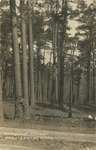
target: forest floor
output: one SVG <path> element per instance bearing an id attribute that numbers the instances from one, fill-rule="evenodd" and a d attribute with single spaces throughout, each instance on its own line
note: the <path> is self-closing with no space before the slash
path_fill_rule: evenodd
<path id="1" fill-rule="evenodd" d="M 14 150 L 25 149 L 27 150 L 28 148 L 33 150 L 33 146 L 36 150 L 96 150 L 96 119 L 95 121 L 96 113 L 96 108 L 94 107 L 87 106 L 81 105 L 73 105 L 72 110 L 72 118 L 68 118 L 68 107 L 66 103 L 64 106 L 64 111 L 60 111 L 55 107 L 51 110 L 50 105 L 42 103 L 44 104 L 38 104 L 33 111 L 32 109 L 31 111 L 31 119 L 27 121 L 23 120 L 23 122 L 22 122 L 17 118 L 13 119 L 14 105 L 10 102 L 4 102 L 6 103 L 4 108 L 7 118 L 9 115 L 10 119 L 5 119 L 4 123 L 2 125 L 1 123 L 0 133 L 4 131 L 3 130 L 7 133 L 6 135 L 0 134 L 0 144 L 8 144 L 4 146 L 5 145 L 0 145 L 1 150 Z M 19 138 L 21 139 L 15 139 L 12 133 L 11 134 L 12 131 L 7 131 L 8 128 L 10 130 L 10 127 L 14 129 L 18 129 L 16 133 L 19 133 Z M 22 139 L 22 131 L 20 131 L 20 129 L 29 130 L 27 131 L 26 132 L 26 136 L 24 135 Z M 27 138 L 27 134 L 31 132 L 34 133 L 29 139 Z M 8 145 L 25 146 L 24 147 L 26 148 L 18 147 L 13 147 Z M 38 134 L 36 134 L 36 130 L 38 130 Z M 92 118 L 91 120 L 90 116 L 91 114 Z M 50 134 L 51 131 L 51 136 Z"/>

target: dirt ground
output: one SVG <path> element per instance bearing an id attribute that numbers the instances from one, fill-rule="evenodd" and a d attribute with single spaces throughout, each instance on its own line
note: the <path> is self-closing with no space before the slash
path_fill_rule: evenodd
<path id="1" fill-rule="evenodd" d="M 24 146 L 29 148 L 33 148 L 32 149 L 33 150 L 34 147 L 34 149 L 39 150 L 96 150 L 96 144 L 92 143 L 78 142 L 69 142 L 62 140 L 42 140 L 38 141 L 34 140 L 35 141 L 31 140 L 27 140 L 19 141 L 21 140 L 17 141 L 9 140 L 9 141 L 7 140 L 4 142 L 4 140 L 0 141 L 0 143 L 6 144 L 5 143 L 7 144 L 7 145 L 11 145 L 9 144 L 14 145 L 23 146 L 24 148 Z M 16 150 L 14 149 L 16 148 L 12 149 L 12 150 Z M 6 148 L 5 150 L 7 150 Z M 28 150 L 27 148 L 26 150 Z"/>
<path id="2" fill-rule="evenodd" d="M 36 106 L 35 109 L 30 111 L 31 115 L 30 120 L 23 120 L 23 122 L 20 122 L 19 118 L 18 120 L 18 117 L 14 119 L 14 107 L 13 103 L 9 102 L 6 102 L 4 106 L 4 111 L 6 112 L 5 117 L 6 117 L 5 122 L 5 123 L 0 126 L 5 126 L 7 127 L 11 125 L 11 127 L 31 128 L 33 129 L 34 128 L 46 130 L 50 130 L 55 131 L 53 130 L 60 131 L 76 132 L 79 133 L 93 133 L 93 135 L 96 131 L 96 119 L 95 121 L 96 113 L 96 108 L 91 107 L 87 106 L 86 107 L 81 105 L 73 106 L 72 111 L 72 118 L 68 118 L 68 106 L 66 105 L 64 105 L 64 111 L 61 111 L 56 108 L 56 107 L 52 109 L 50 106 L 45 104 L 39 105 Z M 92 117 L 92 119 L 89 118 L 90 114 Z"/>
<path id="3" fill-rule="evenodd" d="M 7 103 L 7 101 L 4 110 L 6 110 L 6 116 L 10 118 L 11 119 L 6 118 L 4 123 L 0 125 L 2 126 L 0 127 L 5 127 L 22 128 L 43 130 L 57 131 L 64 132 L 76 133 L 85 133 L 87 137 L 87 134 L 96 134 L 96 122 L 95 118 L 96 114 L 96 109 L 91 107 L 75 106 L 72 109 L 72 118 L 68 118 L 68 107 L 66 104 L 64 107 L 64 111 L 61 111 L 57 109 L 56 108 L 52 109 L 47 105 L 43 104 L 41 107 L 40 105 L 36 106 L 34 110 L 31 110 L 31 116 L 30 120 L 25 121 L 24 119 L 22 123 L 18 118 L 13 118 L 14 107 L 12 103 Z M 27 146 L 33 148 L 33 147 L 41 150 L 96 150 L 96 143 L 80 142 L 73 142 L 56 139 L 50 140 L 52 139 L 32 140 L 34 139 L 28 140 L 7 140 L 0 138 L 0 144 L 3 143 L 1 144 L 7 143 L 5 144 L 11 145 L 9 144 L 16 145 Z M 87 116 L 91 115 L 92 117 L 91 119 Z"/>

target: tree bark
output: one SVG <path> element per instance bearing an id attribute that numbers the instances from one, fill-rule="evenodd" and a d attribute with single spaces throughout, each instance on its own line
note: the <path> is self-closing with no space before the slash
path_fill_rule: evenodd
<path id="1" fill-rule="evenodd" d="M 20 63 L 20 57 L 19 52 L 18 39 L 17 24 L 17 19 L 16 10 L 15 5 L 16 7 L 15 0 L 10 0 L 10 8 L 11 12 L 12 26 L 12 39 L 13 43 L 14 57 L 14 62 L 15 78 L 15 82 L 16 98 L 16 104 L 17 112 L 16 110 L 17 115 L 19 112 L 19 116 L 21 119 L 23 114 L 22 101 L 21 103 L 22 97 L 22 93 L 21 82 L 21 78 Z"/>
<path id="2" fill-rule="evenodd" d="M 34 89 L 34 68 L 33 61 L 34 57 L 33 44 L 33 39 L 32 24 L 32 19 L 31 8 L 31 4 L 32 0 L 28 0 L 29 16 L 28 14 L 29 20 L 29 55 L 30 59 L 29 57 L 30 65 L 30 92 L 31 102 L 31 106 L 34 107 L 35 106 L 35 102 Z"/>
<path id="3" fill-rule="evenodd" d="M 96 103 L 95 99 L 96 95 L 95 90 L 96 86 L 95 88 L 95 78 L 96 74 L 95 67 L 95 43 L 93 37 L 92 40 L 92 46 L 93 60 L 93 75 L 92 82 L 93 80 L 92 93 L 93 103 Z"/>
<path id="4" fill-rule="evenodd" d="M 24 117 L 26 118 L 30 118 L 29 108 L 29 104 L 28 89 L 28 73 L 27 58 L 27 49 L 26 34 L 26 19 L 24 14 L 25 12 L 24 6 L 25 8 L 24 1 L 25 0 L 20 0 L 21 10 L 21 23 L 22 37 L 22 46 L 23 60 L 23 90 L 24 96 L 23 94 L 24 98 Z"/>
<path id="5" fill-rule="evenodd" d="M 1 60 L 0 62 L 0 122 L 4 121 L 3 106 L 3 102 L 2 93 L 2 73 Z M 0 57 L 0 59 L 1 59 L 1 58 Z"/>
<path id="6" fill-rule="evenodd" d="M 56 62 L 56 58 L 58 61 L 57 55 L 56 57 L 57 53 L 57 43 L 58 45 L 57 41 L 58 27 L 58 25 L 56 21 L 55 28 L 55 36 L 54 34 L 55 38 L 54 42 L 55 44 L 54 43 L 55 56 L 55 65 L 54 63 L 55 67 L 55 81 L 56 85 L 55 83 L 55 89 L 56 101 L 58 101 L 58 72 L 57 63 L 59 62 Z"/>
<path id="7" fill-rule="evenodd" d="M 64 57 L 65 43 L 66 32 L 67 20 L 67 13 L 68 5 L 67 7 L 68 3 L 67 5 L 67 0 L 62 0 L 62 16 L 64 19 L 64 23 L 62 25 L 61 40 L 60 55 L 60 85 L 59 100 L 59 107 L 62 111 L 63 107 L 64 93 Z"/>
<path id="8" fill-rule="evenodd" d="M 72 102 L 73 95 L 73 91 L 72 87 L 73 89 L 72 85 L 73 87 L 72 82 L 72 63 L 71 65 L 70 78 L 70 86 L 69 99 L 69 107 L 68 118 L 71 118 L 72 116 Z"/>
<path id="9" fill-rule="evenodd" d="M 70 68 L 71 66 L 70 73 L 70 87 L 69 100 L 69 110 L 68 117 L 71 118 L 72 116 L 72 109 L 73 95 L 73 89 L 74 91 L 73 86 L 73 66 L 74 68 L 73 60 L 74 54 L 74 50 L 71 50 L 71 54 L 72 60 L 71 64 Z"/>
<path id="10" fill-rule="evenodd" d="M 91 58 L 92 44 L 92 31 L 90 31 L 90 46 L 87 53 L 87 95 L 86 99 L 87 97 L 86 102 L 89 102 L 90 100 L 90 91 L 91 79 L 90 75 L 91 63 Z"/>

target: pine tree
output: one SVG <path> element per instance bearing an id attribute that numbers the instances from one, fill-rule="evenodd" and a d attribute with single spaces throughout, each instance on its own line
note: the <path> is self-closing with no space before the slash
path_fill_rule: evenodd
<path id="1" fill-rule="evenodd" d="M 25 118 L 29 118 L 30 117 L 29 110 L 29 103 L 28 88 L 28 70 L 27 61 L 28 63 L 27 56 L 27 49 L 26 34 L 26 22 L 25 11 L 26 13 L 25 7 L 24 0 L 20 0 L 21 12 L 21 23 L 22 37 L 22 49 L 23 57 L 22 55 L 23 63 L 23 87 L 24 101 L 24 116 Z"/>
<path id="2" fill-rule="evenodd" d="M 15 0 L 10 0 L 10 8 L 11 12 L 12 26 L 12 39 L 13 43 L 14 55 L 14 60 L 15 76 L 15 88 L 16 92 L 15 90 L 16 94 L 16 106 L 17 110 L 16 113 L 19 113 L 20 118 L 22 119 L 23 115 L 22 99 L 22 93 L 21 82 L 21 78 L 20 63 L 20 59 L 19 50 L 18 39 L 17 24 L 17 18 L 16 9 L 16 5 Z"/>
<path id="3" fill-rule="evenodd" d="M 28 0 L 28 12 L 29 10 L 28 15 L 28 17 L 29 21 L 28 19 L 29 31 L 29 58 L 30 56 L 29 60 L 30 64 L 29 70 L 30 68 L 30 77 L 29 75 L 30 79 L 30 92 L 31 106 L 34 107 L 35 106 L 35 102 L 34 89 L 34 68 L 33 61 L 34 57 L 33 44 L 33 35 L 32 20 L 32 9 L 33 5 L 32 7 L 33 3 L 31 0 Z"/>

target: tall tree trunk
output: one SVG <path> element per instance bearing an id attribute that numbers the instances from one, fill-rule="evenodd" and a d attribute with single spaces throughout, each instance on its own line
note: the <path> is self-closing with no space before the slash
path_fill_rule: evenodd
<path id="1" fill-rule="evenodd" d="M 74 78 L 73 72 L 73 68 L 74 66 L 72 61 L 71 71 L 72 69 L 72 75 L 71 73 L 72 79 L 72 103 L 75 103 L 74 90 L 74 80 L 73 82 Z"/>
<path id="2" fill-rule="evenodd" d="M 23 112 L 22 103 L 21 99 L 22 101 L 22 92 L 21 83 L 21 79 L 20 64 L 20 59 L 19 52 L 18 39 L 17 24 L 17 19 L 16 10 L 15 5 L 16 7 L 15 0 L 10 0 L 10 8 L 11 12 L 12 24 L 12 36 L 13 40 L 12 38 L 13 43 L 14 55 L 14 60 L 15 76 L 15 84 L 16 96 L 16 100 L 17 114 L 19 111 L 19 115 L 22 119 Z"/>
<path id="3" fill-rule="evenodd" d="M 92 47 L 93 57 L 93 80 L 92 93 L 93 103 L 96 103 L 95 99 L 96 95 L 95 90 L 96 86 L 95 83 L 96 85 L 95 80 L 96 73 L 95 66 L 95 58 L 96 60 L 95 55 L 95 43 L 93 38 L 92 41 L 92 45 L 93 49 Z"/>
<path id="4" fill-rule="evenodd" d="M 72 64 L 71 62 L 71 66 L 70 77 L 70 86 L 69 99 L 69 107 L 68 118 L 71 118 L 72 116 L 72 100 L 73 94 L 73 90 L 72 79 L 73 81 L 72 76 Z"/>
<path id="5" fill-rule="evenodd" d="M 74 87 L 73 82 L 73 78 L 74 80 L 73 75 L 73 69 L 74 65 L 73 62 L 74 54 L 74 50 L 71 50 L 71 54 L 72 60 L 71 64 L 70 77 L 70 87 L 69 100 L 69 110 L 68 117 L 71 118 L 72 116 L 72 102 L 74 102 L 73 95 L 73 90 L 74 92 L 73 85 Z"/>
<path id="6" fill-rule="evenodd" d="M 80 88 L 80 79 L 78 78 L 77 88 L 77 92 L 76 101 L 79 102 L 79 98 Z"/>
<path id="7" fill-rule="evenodd" d="M 38 67 L 37 72 L 37 98 L 39 102 L 40 100 L 40 91 L 41 81 L 41 77 L 40 73 L 41 75 L 40 70 L 40 47 L 38 45 L 37 52 L 37 69 Z"/>
<path id="8" fill-rule="evenodd" d="M 55 44 L 54 45 L 55 55 L 55 63 L 54 61 L 55 65 L 54 63 L 55 67 L 54 65 L 55 70 L 54 68 L 55 72 L 55 84 L 56 82 L 55 87 L 55 96 L 56 94 L 55 98 L 56 96 L 56 101 L 58 101 L 58 69 L 57 64 L 58 62 L 57 63 L 56 58 L 58 61 L 57 55 L 57 39 L 58 35 L 57 37 L 58 31 L 58 25 L 56 21 L 55 28 L 55 36 L 54 34 L 55 38 L 54 42 Z"/>
<path id="9" fill-rule="evenodd" d="M 23 94 L 24 98 L 24 116 L 25 118 L 29 118 L 30 117 L 29 110 L 29 104 L 28 89 L 28 73 L 27 58 L 27 50 L 26 35 L 26 20 L 25 22 L 26 19 L 24 14 L 25 12 L 25 8 L 24 10 L 25 7 L 24 0 L 20 0 L 21 10 L 21 23 L 22 37 L 22 46 L 23 60 L 23 90 L 24 96 Z"/>
<path id="10" fill-rule="evenodd" d="M 53 62 L 54 72 L 52 73 L 54 73 L 53 77 L 52 88 L 52 101 L 56 100 L 57 102 L 58 100 L 58 74 L 57 61 L 56 62 L 57 56 L 57 40 L 58 26 L 57 21 L 54 26 L 54 31 L 53 35 L 54 33 L 53 38 Z M 54 102 L 50 103 L 53 105 L 52 103 Z"/>
<path id="11" fill-rule="evenodd" d="M 38 88 L 38 99 L 40 103 L 42 100 L 42 93 L 41 90 L 42 92 L 41 81 L 41 77 L 42 79 L 41 75 L 41 71 L 39 69 L 39 75 Z"/>
<path id="12" fill-rule="evenodd" d="M 42 79 L 42 83 L 41 81 L 42 87 L 42 102 L 44 99 L 44 83 L 45 85 L 44 78 L 45 80 L 44 76 L 45 68 L 44 70 L 45 66 L 44 68 L 45 62 L 45 48 L 44 48 L 43 61 L 43 68 Z"/>
<path id="13" fill-rule="evenodd" d="M 90 46 L 87 53 L 87 95 L 86 99 L 87 97 L 86 102 L 89 102 L 90 100 L 90 91 L 91 79 L 90 75 L 91 63 L 91 58 L 92 44 L 92 32 L 90 30 Z"/>
<path id="14" fill-rule="evenodd" d="M 35 102 L 34 89 L 34 66 L 33 61 L 34 57 L 33 46 L 33 39 L 32 24 L 32 11 L 31 4 L 32 0 L 28 0 L 29 16 L 28 14 L 29 20 L 29 55 L 30 59 L 29 57 L 30 65 L 30 92 L 31 102 L 31 106 L 34 107 L 35 106 Z"/>
<path id="15" fill-rule="evenodd" d="M 66 32 L 67 20 L 67 13 L 68 5 L 67 7 L 68 3 L 67 5 L 67 0 L 62 0 L 62 14 L 64 19 L 64 23 L 62 25 L 61 42 L 60 53 L 60 90 L 59 95 L 60 93 L 59 98 L 59 107 L 62 111 L 63 108 L 63 104 L 64 94 L 64 57 L 65 43 Z"/>
<path id="16" fill-rule="evenodd" d="M 90 66 L 91 68 L 90 63 L 90 56 L 89 55 L 91 54 L 88 54 L 88 58 L 87 69 L 87 97 L 85 98 L 87 98 L 86 102 L 89 102 L 90 98 Z M 90 53 L 90 52 L 89 51 L 89 53 Z"/>
<path id="17" fill-rule="evenodd" d="M 2 91 L 2 72 L 1 61 L 0 59 L 0 121 L 1 123 L 4 119 L 3 110 L 3 104 Z M 1 59 L 1 56 L 0 58 Z"/>
<path id="18" fill-rule="evenodd" d="M 52 86 L 51 99 L 51 107 L 53 107 L 54 99 L 54 98 L 55 92 L 54 94 L 55 88 L 55 81 L 54 70 L 55 72 L 54 68 L 55 60 L 55 56 L 54 43 L 55 43 L 54 40 L 54 31 L 55 33 L 54 27 L 54 23 L 52 24 L 53 26 L 52 30 L 53 28 L 53 39 L 52 43 L 53 49 L 53 68 L 52 81 Z"/>
<path id="19" fill-rule="evenodd" d="M 56 17 L 52 18 L 53 33 L 53 43 L 52 41 L 53 45 L 53 72 L 52 87 L 52 93 L 51 98 L 52 96 L 51 101 L 51 107 L 53 104 L 54 100 L 58 101 L 58 82 L 57 69 L 57 65 L 56 67 L 57 63 L 56 65 L 57 53 L 57 39 L 58 35 L 57 37 L 58 33 L 58 23 L 56 19 L 53 19 Z M 55 16 L 57 16 L 58 10 L 57 11 L 58 7 L 58 1 L 56 1 L 56 5 L 54 6 L 56 6 L 54 12 L 55 10 Z M 52 4 L 51 6 L 51 11 L 52 9 Z"/>

